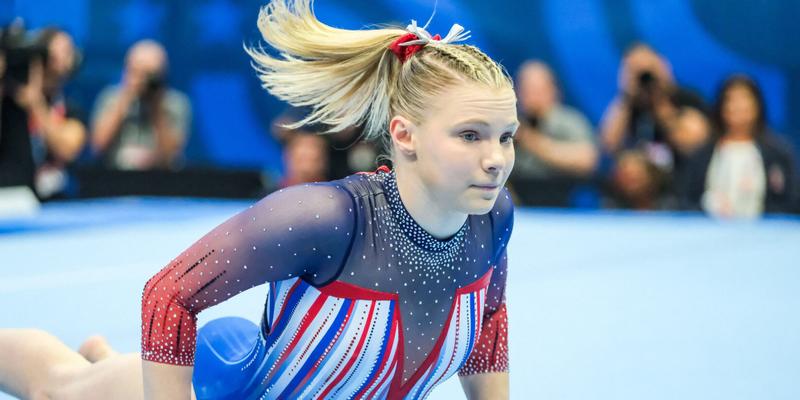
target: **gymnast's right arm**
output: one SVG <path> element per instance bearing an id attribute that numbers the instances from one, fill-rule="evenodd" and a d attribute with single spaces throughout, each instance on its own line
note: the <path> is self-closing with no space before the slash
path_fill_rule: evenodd
<path id="1" fill-rule="evenodd" d="M 267 282 L 305 276 L 319 282 L 335 278 L 349 248 L 354 224 L 353 200 L 349 194 L 333 183 L 297 186 L 274 193 L 214 229 L 192 245 L 146 283 L 142 298 L 142 352 L 145 399 L 189 399 L 196 339 L 196 315 L 201 311 L 248 289 Z"/>

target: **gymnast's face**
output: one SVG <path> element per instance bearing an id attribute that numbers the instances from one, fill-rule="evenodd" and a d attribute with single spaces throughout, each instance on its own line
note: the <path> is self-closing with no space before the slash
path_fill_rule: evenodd
<path id="1" fill-rule="evenodd" d="M 413 127 L 414 168 L 431 196 L 440 208 L 468 214 L 483 214 L 491 210 L 512 169 L 515 157 L 513 143 L 513 136 L 518 126 L 515 94 L 512 88 L 498 89 L 475 83 L 464 83 L 452 87 L 434 98 L 419 124 Z"/>

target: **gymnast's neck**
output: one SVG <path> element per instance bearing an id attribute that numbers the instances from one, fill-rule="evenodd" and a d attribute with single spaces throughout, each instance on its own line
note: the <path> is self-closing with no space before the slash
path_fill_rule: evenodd
<path id="1" fill-rule="evenodd" d="M 436 201 L 436 197 L 422 179 L 419 173 L 413 170 L 413 166 L 401 164 L 395 166 L 396 181 L 401 201 L 408 212 L 417 224 L 434 237 L 442 240 L 450 238 L 456 234 L 466 221 L 468 214 L 455 210 L 450 206 Z"/>

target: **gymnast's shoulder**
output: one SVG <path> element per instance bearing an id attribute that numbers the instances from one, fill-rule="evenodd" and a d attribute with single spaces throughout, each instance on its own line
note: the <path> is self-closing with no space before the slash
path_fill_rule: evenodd
<path id="1" fill-rule="evenodd" d="M 500 192 L 493 207 L 490 212 L 490 216 L 494 225 L 496 226 L 505 228 L 513 225 L 514 207 L 511 195 L 507 189 L 503 188 Z"/>

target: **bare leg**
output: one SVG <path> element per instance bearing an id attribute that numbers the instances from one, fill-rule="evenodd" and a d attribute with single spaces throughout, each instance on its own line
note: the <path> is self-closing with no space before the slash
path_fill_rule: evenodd
<path id="1" fill-rule="evenodd" d="M 55 337 L 41 330 L 29 329 L 0 329 L 0 389 L 20 398 L 36 398 L 42 396 L 42 391 L 59 371 L 67 370 L 72 368 L 79 369 L 88 366 L 89 362 L 78 354 L 70 349 Z"/>
<path id="2" fill-rule="evenodd" d="M 120 355 L 112 348 L 104 337 L 97 335 L 95 335 L 88 338 L 79 348 L 78 353 L 90 362 L 95 363 L 110 357 Z"/>
<path id="3" fill-rule="evenodd" d="M 139 400 L 143 398 L 141 367 L 141 362 L 138 354 L 111 356 L 99 362 L 92 364 L 79 354 L 69 348 L 52 335 L 40 330 L 30 329 L 0 329 L 0 389 L 20 398 L 37 400 L 42 399 L 66 400 L 77 399 L 104 399 Z"/>
<path id="4" fill-rule="evenodd" d="M 104 399 L 137 400 L 144 399 L 142 379 L 141 357 L 137 352 L 109 357 L 90 365 L 82 370 L 65 372 L 54 380 L 55 385 L 51 385 L 47 390 L 48 400 L 100 400 Z"/>

